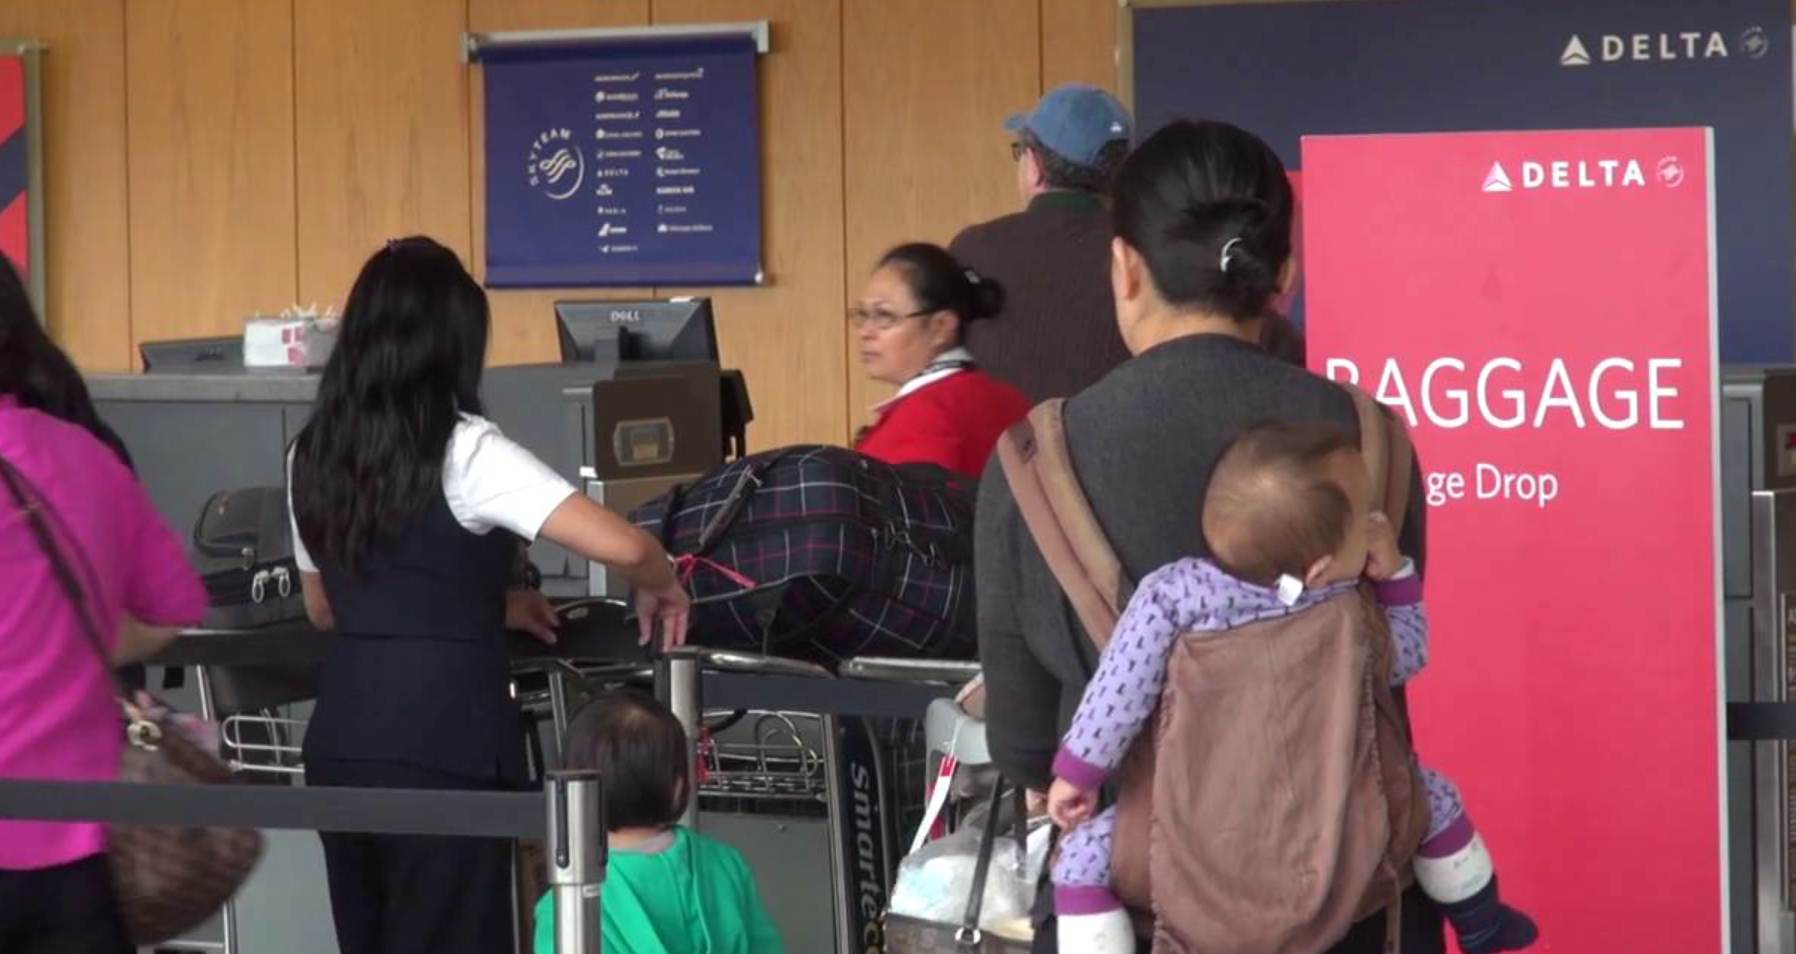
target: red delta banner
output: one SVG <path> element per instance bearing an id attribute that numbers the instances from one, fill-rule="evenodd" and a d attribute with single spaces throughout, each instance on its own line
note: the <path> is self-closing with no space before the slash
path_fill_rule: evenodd
<path id="1" fill-rule="evenodd" d="M 11 259 L 22 275 L 29 279 L 33 263 L 29 260 L 30 228 L 28 213 L 29 153 L 26 123 L 27 89 L 24 59 L 17 56 L 0 56 L 0 253 Z"/>
<path id="2" fill-rule="evenodd" d="M 1325 137 L 1303 141 L 1309 356 L 1316 371 L 1359 383 L 1408 419 L 1425 475 L 1429 507 L 1427 597 L 1432 626 L 1432 662 L 1410 687 L 1419 757 L 1459 782 L 1469 814 L 1493 853 L 1503 894 L 1540 921 L 1543 949 L 1560 954 L 1721 954 L 1725 930 L 1717 453 L 1716 276 L 1711 134 L 1705 129 Z"/>

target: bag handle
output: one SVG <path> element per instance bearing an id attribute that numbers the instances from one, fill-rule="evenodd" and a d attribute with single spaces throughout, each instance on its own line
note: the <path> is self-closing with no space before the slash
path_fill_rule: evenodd
<path id="1" fill-rule="evenodd" d="M 704 525 L 692 552 L 696 555 L 706 555 L 734 522 L 749 499 L 763 485 L 765 476 L 785 455 L 775 454 L 743 468 L 729 494 L 716 514 Z M 674 511 L 670 500 L 670 507 L 664 520 L 671 526 L 671 518 Z"/>
<path id="2" fill-rule="evenodd" d="M 1007 786 L 1001 777 L 995 785 L 990 799 L 986 824 L 982 832 L 968 907 L 961 926 L 955 933 L 956 944 L 964 952 L 978 952 L 983 940 L 983 933 L 979 926 L 985 892 L 995 851 L 1002 805 Z M 1021 856 L 1027 858 L 1027 807 L 1025 790 L 1019 785 L 1008 787 L 1013 799 L 1013 830 Z"/>
<path id="3" fill-rule="evenodd" d="M 1396 534 L 1401 536 L 1406 516 L 1411 482 L 1410 474 L 1414 459 L 1414 452 L 1404 424 L 1385 406 L 1359 387 L 1342 383 L 1354 402 L 1359 421 L 1362 454 L 1371 476 L 1371 487 L 1382 488 L 1382 509 Z"/>
<path id="4" fill-rule="evenodd" d="M 1063 401 L 1055 398 L 1036 407 L 1027 418 L 1007 431 L 998 443 L 999 460 L 1023 519 L 1050 569 L 1099 651 L 1108 645 L 1121 613 L 1126 575 L 1077 480 L 1065 437 Z"/>

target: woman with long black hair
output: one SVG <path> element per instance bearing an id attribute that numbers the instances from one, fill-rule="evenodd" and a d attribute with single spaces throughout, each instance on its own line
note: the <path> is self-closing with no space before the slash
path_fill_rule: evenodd
<path id="1" fill-rule="evenodd" d="M 592 501 L 481 417 L 479 390 L 490 327 L 487 298 L 453 252 L 424 237 L 389 242 L 366 263 L 347 300 L 339 342 L 323 374 L 312 417 L 293 445 L 290 480 L 296 548 L 308 614 L 316 625 L 338 631 L 305 740 L 307 779 L 312 785 L 471 790 L 510 789 L 524 781 L 524 743 L 509 693 L 504 634 L 507 625 L 542 632 L 552 616 L 539 595 L 507 603 L 516 540 L 542 536 L 624 574 L 634 585 L 645 643 L 658 623 L 669 646 L 683 641 L 689 604 L 665 552 L 653 538 Z M 507 843 L 482 839 L 325 835 L 322 841 L 341 954 L 484 954 L 511 950 L 510 862 Z"/>
<path id="2" fill-rule="evenodd" d="M 144 660 L 172 640 L 178 626 L 198 623 L 206 611 L 206 592 L 184 557 L 182 541 L 164 522 L 130 471 L 122 443 L 99 419 L 79 373 L 38 324 L 19 274 L 0 255 L 0 777 L 110 782 L 118 777 L 122 738 L 110 666 Z M 131 948 L 120 919 L 106 856 L 105 830 L 98 824 L 0 821 L 0 951 L 9 954 L 128 954 Z M 58 577 L 57 563 L 73 569 L 68 578 Z"/>

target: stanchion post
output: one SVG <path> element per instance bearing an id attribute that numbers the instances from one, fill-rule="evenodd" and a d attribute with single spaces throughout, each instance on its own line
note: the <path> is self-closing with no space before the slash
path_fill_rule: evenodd
<path id="1" fill-rule="evenodd" d="M 599 773 L 587 771 L 560 771 L 548 774 L 545 782 L 548 823 L 548 879 L 555 901 L 555 954 L 601 954 L 601 917 L 600 894 L 605 875 L 608 835 Z"/>
<path id="2" fill-rule="evenodd" d="M 656 696 L 671 709 L 685 731 L 688 739 L 688 777 L 693 788 L 680 823 L 693 831 L 697 829 L 699 799 L 697 794 L 699 749 L 702 723 L 701 674 L 700 658 L 695 654 L 678 651 L 661 656 L 656 665 Z"/>

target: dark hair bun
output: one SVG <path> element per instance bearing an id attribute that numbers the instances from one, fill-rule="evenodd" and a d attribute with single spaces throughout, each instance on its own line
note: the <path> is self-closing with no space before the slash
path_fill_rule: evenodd
<path id="1" fill-rule="evenodd" d="M 963 324 L 993 317 L 1000 313 L 1006 300 L 1004 289 L 999 283 L 963 265 L 947 249 L 928 243 L 912 243 L 893 248 L 880 258 L 880 267 L 896 267 L 902 272 L 919 307 L 927 311 L 950 311 L 959 316 Z"/>
<path id="2" fill-rule="evenodd" d="M 963 321 L 979 320 L 994 317 L 1001 313 L 1006 300 L 1006 294 L 1002 285 L 993 279 L 984 276 L 969 268 L 964 271 L 969 284 L 966 310 L 960 313 Z"/>
<path id="3" fill-rule="evenodd" d="M 1276 154 L 1259 137 L 1226 123 L 1177 121 L 1155 133 L 1126 159 L 1115 180 L 1113 214 L 1116 234 L 1142 255 L 1160 293 L 1171 303 L 1247 320 L 1262 317 L 1278 290 L 1279 276 L 1292 252 L 1291 233 L 1294 199 L 1286 171 Z"/>
<path id="4" fill-rule="evenodd" d="M 1276 296 L 1282 261 L 1271 262 L 1263 246 L 1265 227 L 1272 214 L 1266 202 L 1251 198 L 1236 198 L 1207 203 L 1192 210 L 1188 216 L 1192 226 L 1192 243 L 1200 248 L 1214 249 L 1213 269 L 1220 274 L 1217 286 L 1218 310 L 1241 317 L 1259 317 L 1270 300 Z"/>

